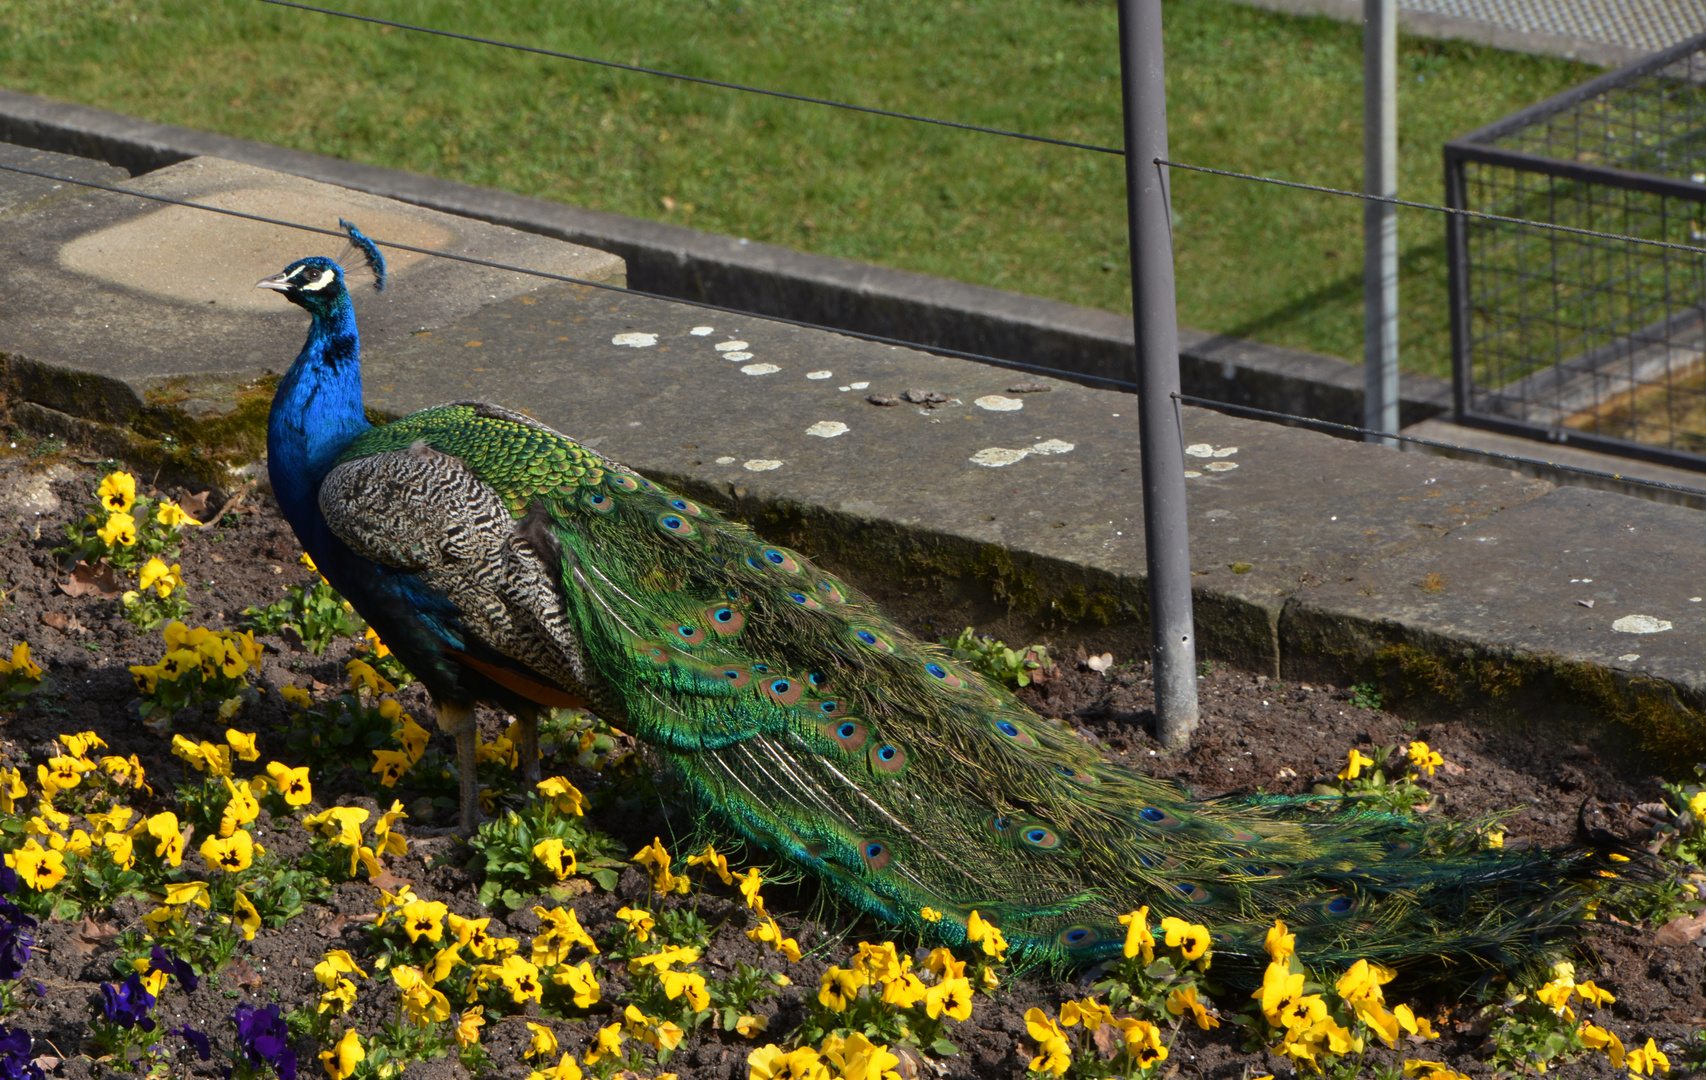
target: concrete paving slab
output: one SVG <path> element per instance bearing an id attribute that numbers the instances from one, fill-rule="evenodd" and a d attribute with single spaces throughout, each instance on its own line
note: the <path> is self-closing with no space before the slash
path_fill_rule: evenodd
<path id="1" fill-rule="evenodd" d="M 0 143 L 0 164 L 96 183 L 114 185 L 129 179 L 128 170 L 89 159 Z M 0 223 L 77 194 L 82 190 L 75 185 L 17 173 L 0 174 Z"/>
<path id="2" fill-rule="evenodd" d="M 1286 677 L 1306 678 L 1359 665 L 1366 671 L 1387 667 L 1411 689 L 1463 707 L 1485 706 L 1553 681 L 1581 706 L 1620 700 L 1642 685 L 1676 694 L 1697 722 L 1706 700 L 1706 566 L 1699 511 L 1583 488 L 1560 488 L 1486 518 L 1468 523 L 1301 595 L 1285 614 Z M 1661 730 L 1641 731 L 1673 752 L 1706 750 L 1706 728 L 1677 729 L 1674 715 Z M 1619 707 L 1638 720 L 1639 702 L 1629 697 Z"/>
<path id="3" fill-rule="evenodd" d="M 1551 443 L 1455 424 L 1436 417 L 1402 428 L 1402 433 L 1462 447 L 1460 451 L 1411 443 L 1401 444 L 1406 452 L 1478 461 L 1557 484 L 1601 490 L 1706 511 L 1706 473 L 1615 455 L 1605 454 L 1566 444 Z M 1488 458 L 1476 450 L 1489 451 L 1528 461 Z M 1609 475 L 1590 476 L 1558 466 L 1592 470 Z M 1638 481 L 1649 481 L 1672 486 L 1661 489 Z"/>
<path id="4" fill-rule="evenodd" d="M 304 333 L 298 313 L 267 305 L 252 283 L 304 254 L 341 255 L 347 245 L 336 239 L 83 188 L 74 194 L 5 222 L 5 240 L 14 256 L 0 263 L 0 344 L 9 384 L 33 402 L 95 420 L 128 423 L 149 408 L 195 401 L 214 413 L 238 408 L 237 388 L 284 369 Z M 124 182 L 125 188 L 291 219 L 335 229 L 339 215 L 365 226 L 379 239 L 399 239 L 440 250 L 618 284 L 624 279 L 621 259 L 598 251 L 217 158 L 197 158 Z M 376 296 L 368 287 L 363 336 L 375 351 L 422 329 L 443 325 L 481 306 L 538 288 L 540 279 L 400 252 L 391 289 Z M 9 174 L 6 186 L 35 179 Z"/>

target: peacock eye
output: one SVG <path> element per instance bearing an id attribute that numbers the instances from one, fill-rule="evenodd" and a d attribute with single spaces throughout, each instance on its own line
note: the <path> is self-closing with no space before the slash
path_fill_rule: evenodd
<path id="1" fill-rule="evenodd" d="M 1078 944 L 1090 936 L 1090 931 L 1082 928 L 1077 928 L 1069 931 L 1066 935 L 1067 942 L 1071 944 Z"/>
<path id="2" fill-rule="evenodd" d="M 867 845 L 866 850 L 866 857 L 872 859 L 879 857 L 882 853 L 884 847 L 879 843 L 872 843 Z"/>
<path id="3" fill-rule="evenodd" d="M 789 691 L 791 684 L 787 679 L 777 679 L 771 685 L 771 690 L 778 695 L 785 694 Z"/>
<path id="4" fill-rule="evenodd" d="M 725 677 L 731 680 L 738 680 L 741 676 L 741 672 L 735 669 L 726 669 L 723 673 Z"/>
<path id="5" fill-rule="evenodd" d="M 1059 766 L 1059 770 L 1062 775 L 1068 777 L 1072 777 L 1076 775 L 1076 770 L 1069 766 L 1064 765 Z"/>
<path id="6" fill-rule="evenodd" d="M 712 615 L 719 623 L 726 623 L 732 620 L 734 613 L 731 608 L 718 608 Z"/>
<path id="7" fill-rule="evenodd" d="M 1018 736 L 1020 732 L 1016 725 L 1006 721 L 1002 721 L 997 723 L 997 729 L 1003 734 L 1010 737 L 1014 737 Z"/>
<path id="8" fill-rule="evenodd" d="M 596 506 L 601 506 L 608 501 L 607 497 L 601 494 L 595 494 L 590 497 L 590 502 Z"/>
<path id="9" fill-rule="evenodd" d="M 933 662 L 926 665 L 926 671 L 937 679 L 944 679 L 947 675 L 947 671 L 939 664 Z"/>
<path id="10" fill-rule="evenodd" d="M 792 592 L 788 594 L 789 598 L 798 604 L 804 604 L 807 602 L 807 598 L 804 594 L 797 592 Z"/>
<path id="11" fill-rule="evenodd" d="M 873 645 L 877 643 L 877 639 L 874 634 L 867 631 L 859 631 L 856 636 L 861 642 L 869 645 Z"/>
<path id="12" fill-rule="evenodd" d="M 1342 914 L 1348 912 L 1353 906 L 1353 902 L 1350 898 L 1344 897 L 1337 897 L 1327 905 L 1327 910 L 1335 914 Z"/>
<path id="13" fill-rule="evenodd" d="M 1034 828 L 1027 831 L 1025 835 L 1027 840 L 1033 843 L 1040 843 L 1047 839 L 1048 834 L 1046 830 L 1039 828 Z"/>
<path id="14" fill-rule="evenodd" d="M 688 510 L 688 505 L 685 501 L 678 499 L 670 501 L 668 505 L 677 510 L 684 511 Z"/>
<path id="15" fill-rule="evenodd" d="M 884 761 L 888 761 L 893 760 L 897 753 L 896 747 L 885 745 L 879 749 L 877 753 L 879 758 Z"/>
<path id="16" fill-rule="evenodd" d="M 780 565 L 786 561 L 786 557 L 780 552 L 773 550 L 769 550 L 764 553 L 764 557 L 773 564 Z"/>
<path id="17" fill-rule="evenodd" d="M 1139 816 L 1146 821 L 1155 822 L 1163 820 L 1166 816 L 1164 812 L 1158 809 L 1151 807 L 1146 807 L 1139 812 Z"/>
<path id="18" fill-rule="evenodd" d="M 846 722 L 837 729 L 838 735 L 842 738 L 850 738 L 856 733 L 857 729 L 856 725 L 851 722 Z"/>
<path id="19" fill-rule="evenodd" d="M 695 636 L 697 632 L 693 627 L 683 625 L 678 628 L 678 633 L 685 638 L 691 638 Z"/>

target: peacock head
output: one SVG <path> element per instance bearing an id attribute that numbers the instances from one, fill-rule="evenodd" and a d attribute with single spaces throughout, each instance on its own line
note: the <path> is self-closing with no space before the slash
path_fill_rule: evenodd
<path id="1" fill-rule="evenodd" d="M 317 318 L 328 317 L 349 304 L 349 295 L 344 283 L 342 270 L 333 259 L 320 256 L 311 256 L 292 263 L 280 274 L 260 280 L 255 287 L 276 291 Z"/>
<path id="2" fill-rule="evenodd" d="M 335 260 L 321 256 L 312 256 L 294 262 L 278 275 L 261 280 L 255 287 L 277 291 L 318 318 L 328 317 L 348 306 L 349 296 L 344 280 L 344 268 Z M 387 272 L 386 262 L 377 245 L 352 223 L 340 218 L 339 222 L 350 242 L 352 254 L 364 260 L 374 276 L 375 290 L 382 291 L 385 287 Z"/>

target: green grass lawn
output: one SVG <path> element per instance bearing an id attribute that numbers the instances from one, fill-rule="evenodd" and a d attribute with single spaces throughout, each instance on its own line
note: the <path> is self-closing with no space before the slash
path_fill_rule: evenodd
<path id="1" fill-rule="evenodd" d="M 848 113 L 352 23 L 243 0 L 0 0 L 0 85 L 168 122 L 1102 308 L 1130 310 L 1120 158 Z M 1114 5 L 1084 0 L 789 2 L 782 0 L 587 0 L 576 4 L 431 0 L 341 0 L 348 10 L 807 94 L 1116 146 L 1121 138 Z M 1211 0 L 1177 0 L 1166 5 L 1172 154 L 1176 159 L 1342 187 L 1360 184 L 1360 28 L 1326 20 L 1292 18 Z M 1180 172 L 1174 174 L 1180 319 L 1187 325 L 1359 359 L 1361 347 L 1360 204 L 1350 200 Z M 1580 64 L 1407 38 L 1401 42 L 1402 194 L 1441 200 L 1440 143 L 1591 76 Z M 1403 210 L 1403 359 L 1408 370 L 1448 373 L 1443 226 L 1434 214 Z"/>

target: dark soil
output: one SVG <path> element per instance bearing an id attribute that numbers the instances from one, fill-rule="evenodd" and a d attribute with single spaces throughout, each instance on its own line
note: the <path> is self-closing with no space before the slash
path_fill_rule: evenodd
<path id="1" fill-rule="evenodd" d="M 1066 720 L 1118 758 L 1154 774 L 1176 777 L 1202 796 L 1234 791 L 1302 792 L 1337 771 L 1348 749 L 1425 739 L 1452 764 L 1427 785 L 1440 796 L 1433 813 L 1461 819 L 1508 810 L 1509 843 L 1571 844 L 1584 803 L 1599 826 L 1637 831 L 1631 808 L 1658 799 L 1658 778 L 1615 761 L 1608 749 L 1549 743 L 1542 724 L 1527 732 L 1489 730 L 1455 722 L 1414 725 L 1390 714 L 1357 707 L 1342 687 L 1287 685 L 1218 667 L 1200 681 L 1204 722 L 1189 753 L 1159 757 L 1150 734 L 1152 694 L 1144 665 L 1124 663 L 1106 674 L 1090 671 L 1079 658 L 1061 663 L 1058 678 L 1022 693 L 1042 714 Z M 0 757 L 32 774 L 58 734 L 94 730 L 120 755 L 140 754 L 156 796 L 134 807 L 149 814 L 169 807 L 173 784 L 191 775 L 163 738 L 142 728 L 128 666 L 160 658 L 160 633 L 139 631 L 123 618 L 116 600 L 64 595 L 51 548 L 61 541 L 61 525 L 83 514 L 103 468 L 62 456 L 31 457 L 16 449 L 0 460 L 0 645 L 27 639 L 51 681 L 0 723 Z M 195 995 L 167 992 L 160 1019 L 172 1027 L 187 1022 L 230 1046 L 230 1010 L 239 997 L 293 1008 L 318 996 L 311 969 L 326 949 L 343 947 L 360 956 L 379 892 L 365 881 L 347 883 L 281 930 L 265 929 Z M 1579 977 L 1595 979 L 1619 998 L 1597 1018 L 1633 1048 L 1650 1036 L 1678 1047 L 1706 1022 L 1706 966 L 1699 945 L 1659 945 L 1652 929 L 1600 920 L 1585 932 Z M 286 585 L 312 583 L 293 536 L 265 495 L 257 494 L 208 529 L 191 529 L 179 559 L 194 587 L 191 626 L 235 627 L 244 608 L 278 600 Z M 745 962 L 787 972 L 795 984 L 774 1000 L 768 1039 L 785 1037 L 829 962 L 845 962 L 853 941 L 882 936 L 874 924 L 848 921 L 809 886 L 766 885 L 768 907 L 811 955 L 790 966 L 747 940 L 740 896 L 712 879 L 692 897 L 713 925 L 727 919 L 704 958 L 713 974 Z M 78 923 L 44 923 L 26 976 L 44 989 L 5 1021 L 37 1036 L 36 1052 L 66 1059 L 49 1073 L 73 1078 L 101 1072 L 82 1058 L 101 981 L 112 981 L 115 946 Z M 1019 1077 L 1033 1052 L 1021 1017 L 1032 1004 L 1053 1009 L 1085 987 L 1013 976 L 994 998 L 978 996 L 972 1020 L 951 1031 L 963 1053 L 940 1061 L 943 1076 Z M 321 657 L 269 636 L 267 656 L 252 683 L 266 691 L 234 724 L 261 734 L 261 762 L 289 758 L 279 731 L 287 722 L 279 687 L 337 688 L 354 641 L 340 641 Z M 1185 1029 L 1173 1049 L 1168 1076 L 1231 1078 L 1290 1071 L 1281 1059 L 1241 1051 L 1239 1029 L 1227 1023 L 1211 1034 Z M 457 914 L 484 916 L 473 897 L 479 883 L 448 840 L 418 840 L 392 869 L 424 898 L 442 900 Z M 691 1034 L 667 1067 L 686 1080 L 745 1078 L 752 1041 L 706 1028 Z M 1441 1040 L 1403 1051 L 1485 1076 L 1484 1033 L 1456 1003 L 1422 998 L 1418 1014 L 1448 1017 Z M 691 812 L 652 798 L 593 821 L 634 851 L 656 836 L 685 838 L 693 833 Z M 611 895 L 592 889 L 572 901 L 584 926 L 598 939 L 611 932 L 617 907 L 646 896 L 647 879 L 630 869 Z M 525 1077 L 526 1028 L 516 1017 L 485 1029 L 493 1076 Z M 314 777 L 317 808 L 342 802 L 373 807 L 357 771 Z M 367 983 L 352 1018 L 365 1032 L 391 1017 L 396 995 L 388 982 Z M 582 1054 L 607 1016 L 578 1021 L 549 1020 L 564 1048 Z M 225 722 L 181 713 L 175 730 L 220 742 Z M 303 845 L 300 828 L 274 833 L 263 816 L 257 838 L 285 853 Z M 147 906 L 128 901 L 94 917 L 112 928 L 133 925 Z M 410 1068 L 410 1077 L 466 1076 L 452 1057 Z M 620 997 L 626 969 L 606 963 L 602 1008 Z M 1556 1071 L 1568 1076 L 1612 1074 L 1602 1054 Z M 547 759 L 545 775 L 562 772 L 591 793 L 601 779 Z M 524 942 L 539 921 L 526 906 L 504 920 Z M 430 710 L 417 686 L 398 696 L 427 727 Z M 501 732 L 508 720 L 496 712 L 481 715 L 487 739 Z M 320 1075 L 313 1047 L 302 1044 L 302 1075 Z M 1221 1010 L 1237 1012 L 1246 1002 L 1227 998 Z M 444 754 L 455 754 L 447 737 L 435 733 Z M 201 868 L 192 844 L 185 865 Z"/>

